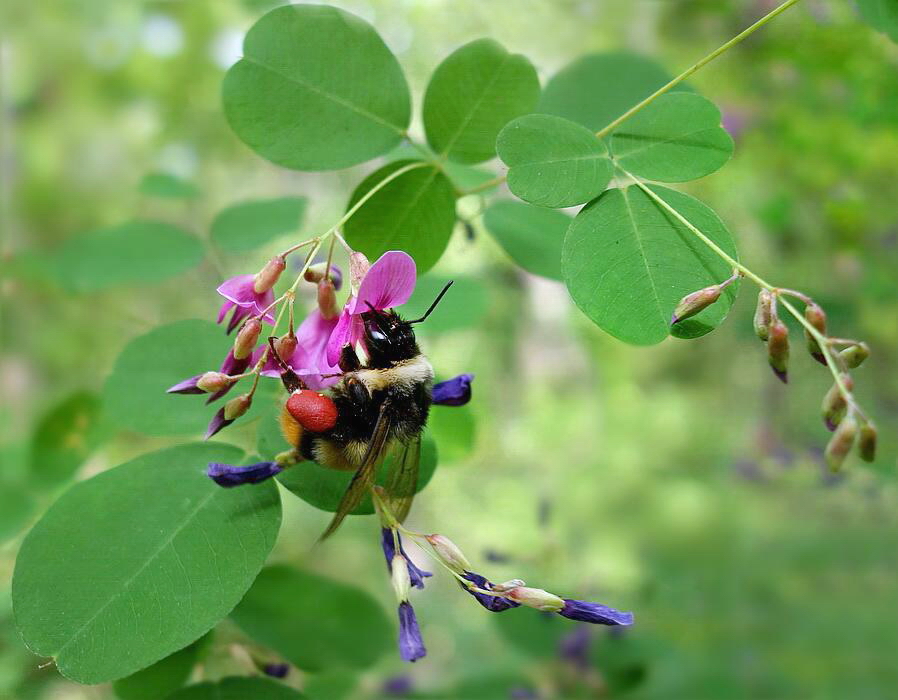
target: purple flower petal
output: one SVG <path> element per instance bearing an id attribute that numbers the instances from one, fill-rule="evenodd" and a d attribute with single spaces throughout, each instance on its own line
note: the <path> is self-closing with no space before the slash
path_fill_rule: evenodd
<path id="1" fill-rule="evenodd" d="M 347 310 L 352 300 L 350 300 L 339 317 L 336 325 L 332 332 L 326 345 L 326 363 L 331 366 L 338 366 L 343 346 L 348 345 L 355 348 L 356 343 L 364 338 L 364 323 L 360 314 L 352 314 Z"/>
<path id="2" fill-rule="evenodd" d="M 413 689 L 413 683 L 411 677 L 404 675 L 398 675 L 387 678 L 383 683 L 382 688 L 382 694 L 393 696 L 404 696 L 410 694 Z"/>
<path id="3" fill-rule="evenodd" d="M 197 386 L 197 381 L 204 375 L 200 374 L 180 382 L 174 385 L 167 390 L 167 393 L 186 394 L 201 394 L 206 392 Z"/>
<path id="4" fill-rule="evenodd" d="M 219 371 L 230 376 L 235 376 L 241 374 L 246 371 L 252 361 L 252 355 L 242 359 L 235 359 L 233 355 L 233 349 L 231 349 L 221 364 Z M 206 402 L 207 406 L 227 394 L 236 383 L 236 382 L 210 395 Z"/>
<path id="5" fill-rule="evenodd" d="M 216 413 L 211 420 L 207 428 L 205 439 L 207 440 L 235 421 L 231 420 L 224 419 L 224 407 L 221 407 Z"/>
<path id="6" fill-rule="evenodd" d="M 399 642 L 400 656 L 404 661 L 413 662 L 425 656 L 426 652 L 414 610 L 409 602 L 404 601 L 399 604 L 398 611 L 400 627 Z"/>
<path id="7" fill-rule="evenodd" d="M 268 663 L 263 668 L 263 672 L 267 675 L 275 678 L 282 679 L 288 675 L 290 668 L 289 664 L 285 663 Z"/>
<path id="8" fill-rule="evenodd" d="M 268 308 L 274 300 L 274 292 L 270 289 L 260 294 L 255 292 L 254 287 L 255 274 L 246 274 L 227 279 L 216 291 L 228 301 L 220 309 L 218 319 L 219 324 L 223 320 L 230 305 L 236 306 L 234 313 L 228 327 L 228 334 L 246 317 L 260 314 Z M 274 317 L 268 310 L 262 319 L 270 324 L 274 324 Z"/>
<path id="9" fill-rule="evenodd" d="M 459 582 L 460 586 L 471 595 L 486 609 L 493 612 L 501 612 L 511 608 L 519 607 L 520 604 L 502 597 L 495 596 L 491 596 L 478 592 L 472 591 Z M 473 583 L 479 588 L 486 590 L 492 590 L 492 584 L 484 577 L 474 572 L 466 571 L 461 577 Z"/>
<path id="10" fill-rule="evenodd" d="M 432 576 L 432 572 L 426 571 L 421 569 L 411 561 L 404 549 L 402 543 L 401 536 L 397 534 L 397 538 L 399 542 L 401 556 L 405 559 L 407 566 L 411 585 L 420 589 L 424 588 L 424 578 Z M 393 531 L 389 528 L 382 528 L 382 547 L 386 561 L 388 571 L 392 571 L 392 562 L 395 552 Z"/>
<path id="11" fill-rule="evenodd" d="M 370 268 L 362 281 L 357 298 L 351 310 L 354 314 L 368 311 L 368 304 L 379 310 L 391 308 L 404 304 L 410 297 L 414 290 L 416 281 L 416 266 L 414 260 L 408 254 L 401 251 L 388 251 L 381 256 Z"/>
<path id="12" fill-rule="evenodd" d="M 227 300 L 238 306 L 252 306 L 255 301 L 254 297 L 255 293 L 253 289 L 254 281 L 254 274 L 237 275 L 227 280 L 218 287 L 216 291 Z"/>
<path id="13" fill-rule="evenodd" d="M 451 379 L 435 384 L 432 391 L 433 403 L 438 405 L 459 406 L 467 404 L 471 398 L 471 383 L 474 378 L 474 374 L 462 374 Z"/>
<path id="14" fill-rule="evenodd" d="M 611 625 L 632 625 L 635 619 L 632 612 L 622 612 L 602 604 L 576 600 L 566 599 L 564 607 L 558 614 L 570 619 L 598 624 Z"/>
<path id="15" fill-rule="evenodd" d="M 220 463 L 209 463 L 206 474 L 220 486 L 228 488 L 246 484 L 260 483 L 274 476 L 284 469 L 275 462 L 263 462 L 246 466 L 237 466 Z"/>

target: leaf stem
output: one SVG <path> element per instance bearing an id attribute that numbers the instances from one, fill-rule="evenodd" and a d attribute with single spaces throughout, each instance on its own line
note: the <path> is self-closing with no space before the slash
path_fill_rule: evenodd
<path id="1" fill-rule="evenodd" d="M 460 190 L 459 193 L 462 196 L 466 196 L 484 191 L 501 184 L 507 179 L 507 175 L 500 175 L 484 182 L 474 187 L 464 190 Z"/>
<path id="2" fill-rule="evenodd" d="M 656 99 L 681 83 L 704 66 L 736 45 L 765 25 L 774 18 L 801 0 L 787 0 L 746 29 L 688 68 L 672 80 L 597 132 L 596 133 L 597 138 L 603 138 L 625 121 L 650 104 Z"/>

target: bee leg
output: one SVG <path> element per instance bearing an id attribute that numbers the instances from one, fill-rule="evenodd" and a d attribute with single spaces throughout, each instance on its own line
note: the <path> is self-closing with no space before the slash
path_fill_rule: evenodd
<path id="1" fill-rule="evenodd" d="M 351 372 L 360 369 L 361 364 L 357 355 L 353 349 L 349 344 L 345 344 L 342 348 L 338 365 L 343 372 Z"/>
<path id="2" fill-rule="evenodd" d="M 268 339 L 270 357 L 274 358 L 277 363 L 282 369 L 281 376 L 281 380 L 284 386 L 289 393 L 299 390 L 308 388 L 304 381 L 285 363 L 279 355 L 275 346 L 276 337 L 270 336 Z"/>

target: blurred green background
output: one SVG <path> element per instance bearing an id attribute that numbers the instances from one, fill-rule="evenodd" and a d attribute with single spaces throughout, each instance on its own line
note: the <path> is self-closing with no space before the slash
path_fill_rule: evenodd
<path id="1" fill-rule="evenodd" d="M 430 656 L 412 667 L 390 654 L 364 673 L 291 674 L 287 681 L 316 699 L 389 697 L 384 685 L 408 675 L 414 693 L 460 698 L 558 697 L 875 699 L 898 695 L 896 419 L 898 415 L 898 282 L 898 46 L 860 22 L 850 2 L 806 0 L 691 79 L 691 84 L 720 106 L 737 145 L 735 158 L 718 173 L 683 188 L 712 206 L 735 232 L 744 262 L 767 279 L 811 293 L 827 309 L 833 333 L 868 340 L 874 355 L 856 374 L 857 394 L 880 425 L 880 457 L 871 467 L 852 458 L 841 475 L 826 474 L 820 458 L 828 435 L 819 421 L 819 401 L 829 384 L 827 373 L 796 348 L 788 387 L 776 382 L 750 326 L 755 292 L 746 284 L 726 324 L 698 341 L 669 340 L 652 348 L 631 348 L 598 331 L 575 310 L 561 284 L 529 276 L 514 266 L 478 225 L 472 241 L 459 226 L 435 276 L 470 276 L 474 286 L 467 314 L 424 329 L 422 344 L 441 376 L 475 372 L 475 396 L 469 407 L 434 418 L 441 465 L 411 514 L 410 527 L 450 535 L 492 581 L 516 577 L 567 596 L 594 599 L 637 613 L 637 625 L 622 634 L 592 628 L 586 662 L 576 663 L 558 653 L 576 626 L 558 618 L 488 614 L 440 574 L 414 600 Z M 116 358 L 128 341 L 163 323 L 215 315 L 217 286 L 224 277 L 256 270 L 271 255 L 304 234 L 322 231 L 338 218 L 353 187 L 381 161 L 335 173 L 296 173 L 265 162 L 237 140 L 224 121 L 219 94 L 223 72 L 239 57 L 242 34 L 273 3 L 256 0 L 165 2 L 58 0 L 4 5 L 0 35 L 0 208 L 3 236 L 0 456 L 0 698 L 115 698 L 110 686 L 82 687 L 66 681 L 23 647 L 13 624 L 8 586 L 21 536 L 66 486 L 34 466 L 47 446 L 48 414 L 71 398 L 89 420 Z M 775 6 L 765 0 L 504 1 L 362 0 L 332 3 L 370 20 L 397 56 L 411 84 L 417 109 L 429 74 L 443 57 L 464 42 L 486 35 L 533 60 L 543 81 L 585 52 L 625 48 L 652 56 L 674 75 Z M 161 284 L 81 293 L 61 284 L 56 253 L 71 236 L 141 216 L 170 221 L 194 233 L 210 251 L 201 265 Z M 285 522 L 272 560 L 293 563 L 363 587 L 390 608 L 393 604 L 373 518 L 353 518 L 326 547 L 309 549 L 330 515 L 285 495 Z M 216 252 L 209 243 L 210 224 L 220 209 L 245 199 L 296 195 L 309 199 L 301 230 L 245 255 Z M 101 418 L 66 444 L 84 457 L 79 479 L 153 449 L 197 437 L 159 438 L 113 429 Z M 195 677 L 250 673 L 240 632 L 225 621 Z M 155 196 L 143 178 L 150 173 L 170 173 L 196 186 L 187 196 Z M 245 446 L 254 445 L 255 424 L 247 423 L 220 437 Z"/>

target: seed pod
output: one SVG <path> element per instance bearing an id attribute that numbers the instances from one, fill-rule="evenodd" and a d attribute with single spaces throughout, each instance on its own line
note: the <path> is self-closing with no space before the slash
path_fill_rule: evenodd
<path id="1" fill-rule="evenodd" d="M 866 343 L 862 342 L 844 349 L 840 352 L 840 356 L 845 364 L 850 370 L 858 367 L 866 360 L 870 353 L 869 347 Z"/>
<path id="2" fill-rule="evenodd" d="M 241 360 L 250 356 L 256 345 L 262 329 L 262 322 L 257 318 L 254 317 L 247 320 L 236 336 L 233 351 L 233 356 L 235 360 Z"/>
<path id="3" fill-rule="evenodd" d="M 319 310 L 323 318 L 327 320 L 333 319 L 340 315 L 340 309 L 337 303 L 334 284 L 328 279 L 323 279 L 318 283 L 317 290 L 317 299 Z"/>
<path id="4" fill-rule="evenodd" d="M 470 564 L 459 548 L 448 538 L 439 534 L 426 535 L 426 539 L 430 544 L 439 558 L 450 568 L 460 574 L 470 569 Z"/>
<path id="5" fill-rule="evenodd" d="M 672 325 L 697 314 L 718 300 L 723 290 L 723 285 L 713 285 L 691 293 L 682 298 L 674 310 L 671 320 Z"/>
<path id="6" fill-rule="evenodd" d="M 216 392 L 229 386 L 234 380 L 228 375 L 221 372 L 210 371 L 202 375 L 196 382 L 197 387 L 207 392 Z"/>
<path id="7" fill-rule="evenodd" d="M 819 332 L 825 336 L 826 334 L 826 315 L 820 306 L 813 302 L 805 306 L 804 313 L 805 319 Z M 826 365 L 826 359 L 818 342 L 806 328 L 804 332 L 807 348 L 811 356 L 821 364 Z"/>
<path id="8" fill-rule="evenodd" d="M 766 342 L 769 335 L 769 328 L 773 320 L 773 309 L 774 297 L 772 293 L 765 289 L 761 289 L 758 296 L 758 300 L 754 317 L 754 329 L 759 339 Z"/>
<path id="9" fill-rule="evenodd" d="M 858 448 L 861 459 L 867 462 L 873 462 L 875 458 L 877 435 L 877 431 L 874 425 L 869 422 L 865 422 L 861 427 L 859 431 L 859 439 Z"/>
<path id="10" fill-rule="evenodd" d="M 251 394 L 247 393 L 234 398 L 226 403 L 223 410 L 223 418 L 227 421 L 233 421 L 246 413 L 252 404 L 252 398 Z"/>
<path id="11" fill-rule="evenodd" d="M 834 431 L 841 421 L 845 414 L 847 407 L 847 403 L 838 385 L 834 383 L 824 397 L 821 408 L 823 419 L 828 430 Z M 841 378 L 843 383 L 850 392 L 854 385 L 853 380 L 849 375 L 842 373 Z"/>
<path id="12" fill-rule="evenodd" d="M 517 587 L 506 592 L 506 597 L 521 604 L 546 612 L 557 612 L 563 609 L 565 605 L 565 601 L 561 598 L 542 589 L 525 587 Z"/>
<path id="13" fill-rule="evenodd" d="M 269 261 L 255 277 L 253 287 L 255 294 L 261 294 L 271 289 L 277 282 L 281 274 L 286 267 L 286 261 L 284 257 L 280 256 L 276 256 Z"/>
<path id="14" fill-rule="evenodd" d="M 769 333 L 767 341 L 768 349 L 768 359 L 771 367 L 778 378 L 784 383 L 788 382 L 787 372 L 789 356 L 789 347 L 788 330 L 785 324 L 779 319 L 775 319 L 769 327 Z"/>
<path id="15" fill-rule="evenodd" d="M 849 412 L 837 427 L 825 449 L 824 456 L 829 467 L 833 472 L 838 471 L 843 463 L 845 458 L 850 451 L 855 441 L 858 430 L 857 421 L 853 413 Z"/>

